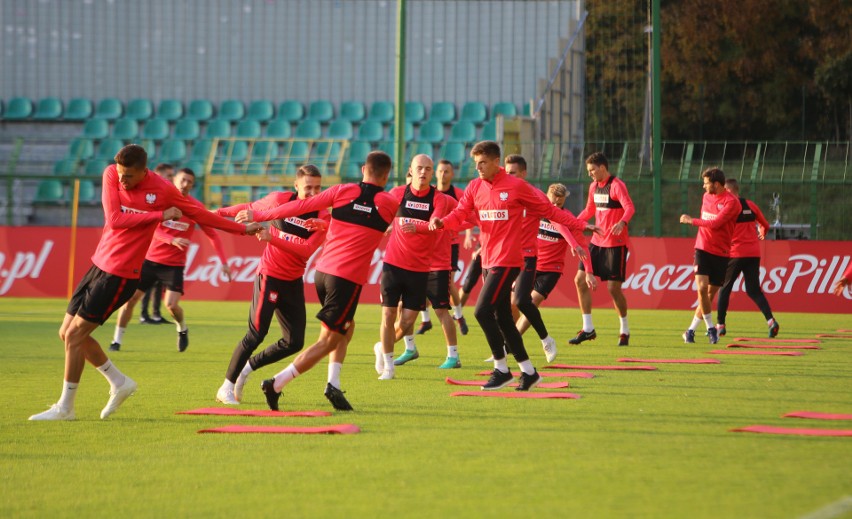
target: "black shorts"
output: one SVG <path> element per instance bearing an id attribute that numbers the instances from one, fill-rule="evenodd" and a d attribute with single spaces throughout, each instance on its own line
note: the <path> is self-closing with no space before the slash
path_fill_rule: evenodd
<path id="1" fill-rule="evenodd" d="M 454 272 L 460 271 L 459 264 L 459 244 L 457 243 L 451 245 L 451 270 Z"/>
<path id="2" fill-rule="evenodd" d="M 720 256 L 706 252 L 700 249 L 695 249 L 694 264 L 694 271 L 696 275 L 703 275 L 708 276 L 710 285 L 717 286 L 722 286 L 725 280 L 729 258 L 724 256 Z"/>
<path id="3" fill-rule="evenodd" d="M 550 272 L 536 271 L 533 289 L 534 291 L 539 293 L 546 299 L 553 290 L 562 276 L 562 272 Z"/>
<path id="4" fill-rule="evenodd" d="M 451 307 L 450 302 L 450 295 L 449 291 L 451 270 L 433 271 L 428 273 L 426 289 L 426 295 L 433 309 L 448 309 Z"/>
<path id="5" fill-rule="evenodd" d="M 139 280 L 120 277 L 105 272 L 93 265 L 77 286 L 69 302 L 66 312 L 71 315 L 78 315 L 87 321 L 99 324 L 104 324 L 115 310 L 119 308 L 130 299 L 136 290 Z"/>
<path id="6" fill-rule="evenodd" d="M 317 271 L 314 280 L 319 300 L 322 306 L 321 311 L 315 316 L 330 330 L 342 334 L 346 334 L 353 322 L 361 292 L 362 286 L 346 279 Z"/>
<path id="7" fill-rule="evenodd" d="M 184 294 L 183 286 L 184 278 L 184 266 L 171 266 L 145 260 L 141 270 L 141 277 L 137 289 L 146 292 L 159 281 L 167 290 Z"/>
<path id="8" fill-rule="evenodd" d="M 626 278 L 626 262 L 628 250 L 626 246 L 610 247 L 601 247 L 590 243 L 589 248 L 589 254 L 591 263 L 595 276 L 599 278 L 603 281 L 615 281 L 624 282 Z M 582 261 L 579 265 L 579 271 L 586 271 Z"/>
<path id="9" fill-rule="evenodd" d="M 419 311 L 423 306 L 426 296 L 426 286 L 429 272 L 415 272 L 392 265 L 383 263 L 380 290 L 382 306 L 396 308 L 401 300 L 404 309 Z"/>

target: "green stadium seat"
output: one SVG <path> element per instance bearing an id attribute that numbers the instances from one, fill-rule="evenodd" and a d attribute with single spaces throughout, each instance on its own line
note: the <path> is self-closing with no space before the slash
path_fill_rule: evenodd
<path id="1" fill-rule="evenodd" d="M 136 139 L 139 134 L 139 126 L 137 121 L 133 119 L 123 118 L 115 121 L 112 131 L 112 138 L 128 141 Z"/>
<path id="2" fill-rule="evenodd" d="M 528 102 L 524 104 L 522 114 L 523 116 L 530 117 L 532 116 L 532 106 L 530 102 Z"/>
<path id="3" fill-rule="evenodd" d="M 340 153 L 341 147 L 340 143 L 322 141 L 324 142 L 319 142 L 312 148 L 310 156 L 310 162 L 316 164 L 337 163 L 340 158 Z"/>
<path id="4" fill-rule="evenodd" d="M 61 100 L 55 97 L 47 97 L 40 100 L 39 101 L 34 112 L 33 119 L 38 120 L 56 120 L 61 117 L 63 108 Z"/>
<path id="5" fill-rule="evenodd" d="M 456 112 L 455 105 L 450 102 L 435 102 L 432 103 L 429 115 L 429 121 L 436 121 L 445 124 L 453 123 L 456 119 Z"/>
<path id="6" fill-rule="evenodd" d="M 121 117 L 123 113 L 123 106 L 120 100 L 116 98 L 106 98 L 99 101 L 95 110 L 94 117 L 100 119 L 105 119 L 109 121 L 115 120 Z"/>
<path id="7" fill-rule="evenodd" d="M 322 132 L 320 124 L 317 120 L 307 119 L 298 124 L 295 131 L 295 138 L 300 139 L 318 139 L 322 137 Z"/>
<path id="8" fill-rule="evenodd" d="M 276 190 L 268 186 L 260 186 L 255 188 L 255 200 L 263 198 Z"/>
<path id="9" fill-rule="evenodd" d="M 220 149 L 220 153 L 216 155 L 225 161 L 236 162 L 242 162 L 246 160 L 248 155 L 248 145 L 247 141 L 225 141 Z"/>
<path id="10" fill-rule="evenodd" d="M 210 138 L 226 138 L 231 136 L 231 123 L 225 120 L 216 119 L 209 122 L 206 129 L 205 137 Z"/>
<path id="11" fill-rule="evenodd" d="M 269 163 L 262 161 L 255 161 L 253 160 L 243 165 L 241 173 L 247 175 L 266 175 L 269 167 Z"/>
<path id="12" fill-rule="evenodd" d="M 251 154 L 251 161 L 259 161 L 269 162 L 278 157 L 278 146 L 276 142 L 268 141 L 259 141 L 254 144 Z"/>
<path id="13" fill-rule="evenodd" d="M 382 124 L 388 124 L 394 120 L 394 107 L 393 103 L 386 101 L 375 101 L 371 106 L 368 117 L 368 121 L 376 121 Z"/>
<path id="14" fill-rule="evenodd" d="M 187 168 L 193 171 L 197 178 L 203 178 L 205 174 L 204 167 L 204 161 L 194 160 L 188 160 L 181 165 L 181 168 Z"/>
<path id="15" fill-rule="evenodd" d="M 496 102 L 492 107 L 491 120 L 495 120 L 498 115 L 502 115 L 506 118 L 511 118 L 517 116 L 517 112 L 516 105 L 511 102 Z"/>
<path id="16" fill-rule="evenodd" d="M 82 137 L 87 139 L 98 140 L 106 138 L 109 134 L 109 124 L 107 120 L 103 119 L 90 119 L 84 122 Z"/>
<path id="17" fill-rule="evenodd" d="M 90 180 L 80 179 L 78 197 L 79 203 L 92 204 L 98 202 L 97 192 L 94 182 Z M 73 183 L 69 195 L 68 196 L 73 197 Z"/>
<path id="18" fill-rule="evenodd" d="M 380 120 L 367 120 L 361 124 L 358 130 L 358 139 L 362 141 L 377 142 L 384 139 L 384 129 Z"/>
<path id="19" fill-rule="evenodd" d="M 444 141 L 444 127 L 442 121 L 428 120 L 420 127 L 418 139 L 420 141 L 436 144 Z"/>
<path id="20" fill-rule="evenodd" d="M 167 139 L 162 143 L 158 157 L 159 162 L 178 163 L 186 159 L 187 155 L 186 145 L 184 141 L 175 139 Z"/>
<path id="21" fill-rule="evenodd" d="M 456 142 L 472 142 L 476 140 L 476 128 L 474 122 L 461 120 L 452 125 L 449 140 Z"/>
<path id="22" fill-rule="evenodd" d="M 139 144 L 144 148 L 147 154 L 148 158 L 148 163 L 149 167 L 154 167 L 156 160 L 156 145 L 155 141 L 151 140 L 142 140 Z"/>
<path id="23" fill-rule="evenodd" d="M 361 180 L 363 176 L 361 170 L 362 164 L 357 163 L 351 160 L 346 167 L 344 171 L 342 180 L 349 182 L 355 182 Z"/>
<path id="24" fill-rule="evenodd" d="M 75 160 L 65 158 L 67 159 L 62 159 L 54 163 L 53 174 L 56 175 L 76 175 L 78 171 L 78 167 L 79 163 Z"/>
<path id="25" fill-rule="evenodd" d="M 86 162 L 84 168 L 84 175 L 98 176 L 102 175 L 105 169 L 109 166 L 110 162 L 104 160 L 96 159 L 91 159 Z"/>
<path id="26" fill-rule="evenodd" d="M 211 101 L 203 99 L 197 99 L 190 102 L 185 115 L 183 118 L 195 120 L 201 122 L 205 122 L 209 120 L 213 117 L 213 105 Z"/>
<path id="27" fill-rule="evenodd" d="M 419 141 L 410 143 L 408 147 L 408 158 L 410 163 L 410 159 L 417 155 L 424 154 L 434 157 L 434 147 L 432 143 Z"/>
<path id="28" fill-rule="evenodd" d="M 78 162 L 92 158 L 94 154 L 94 145 L 92 140 L 85 138 L 77 138 L 71 141 L 66 158 Z"/>
<path id="29" fill-rule="evenodd" d="M 166 121 L 173 122 L 178 120 L 184 115 L 184 109 L 181 101 L 174 99 L 164 99 L 160 101 L 157 110 L 157 117 Z"/>
<path id="30" fill-rule="evenodd" d="M 460 121 L 468 121 L 473 123 L 478 126 L 484 123 L 487 118 L 487 110 L 485 104 L 481 102 L 468 102 L 463 105 L 460 117 Z"/>
<path id="31" fill-rule="evenodd" d="M 343 119 L 338 119 L 330 123 L 327 132 L 327 138 L 332 139 L 351 140 L 354 134 L 352 124 L 349 120 Z"/>
<path id="32" fill-rule="evenodd" d="M 396 163 L 396 150 L 395 143 L 390 141 L 382 141 L 379 145 L 378 150 L 383 152 L 389 155 L 394 163 Z"/>
<path id="33" fill-rule="evenodd" d="M 23 97 L 17 97 L 10 99 L 4 117 L 5 120 L 24 120 L 29 118 L 33 112 L 33 103 L 29 98 Z"/>
<path id="34" fill-rule="evenodd" d="M 418 101 L 407 101 L 405 104 L 405 121 L 417 125 L 421 124 L 426 119 L 426 112 L 424 104 Z"/>
<path id="35" fill-rule="evenodd" d="M 114 161 L 114 157 L 124 145 L 124 144 L 121 140 L 113 138 L 107 138 L 100 142 L 95 157 L 102 160 L 106 160 L 112 162 Z"/>
<path id="36" fill-rule="evenodd" d="M 291 125 L 289 121 L 277 119 L 270 122 L 266 129 L 266 137 L 286 139 L 291 137 Z"/>
<path id="37" fill-rule="evenodd" d="M 169 124 L 167 120 L 162 118 L 157 117 L 146 121 L 142 129 L 141 136 L 143 139 L 161 141 L 169 137 Z"/>
<path id="38" fill-rule="evenodd" d="M 327 100 L 318 100 L 310 103 L 308 114 L 308 119 L 320 122 L 321 123 L 327 123 L 333 119 L 334 115 L 334 109 L 332 103 Z"/>
<path id="39" fill-rule="evenodd" d="M 67 104 L 64 116 L 64 120 L 69 121 L 83 121 L 89 119 L 93 113 L 93 104 L 91 100 L 86 98 L 73 98 Z"/>
<path id="40" fill-rule="evenodd" d="M 413 140 L 414 136 L 414 125 L 406 121 L 404 125 L 404 141 L 409 142 Z M 389 140 L 395 140 L 395 125 L 391 125 L 389 132 Z"/>
<path id="41" fill-rule="evenodd" d="M 448 160 L 453 164 L 454 168 L 459 168 L 466 157 L 465 143 L 452 141 L 443 144 L 439 152 L 438 158 Z"/>
<path id="42" fill-rule="evenodd" d="M 294 141 L 289 151 L 289 162 L 300 165 L 305 163 L 308 161 L 310 154 L 311 143 L 307 141 Z"/>
<path id="43" fill-rule="evenodd" d="M 223 160 L 217 160 L 212 164 L 210 172 L 211 175 L 234 175 L 234 168 L 233 163 Z"/>
<path id="44" fill-rule="evenodd" d="M 154 112 L 152 101 L 148 99 L 136 98 L 138 99 L 133 99 L 128 102 L 126 110 L 125 118 L 132 119 L 139 121 L 145 121 L 151 118 Z"/>
<path id="45" fill-rule="evenodd" d="M 297 167 L 294 163 L 286 161 L 276 161 L 269 166 L 268 173 L 274 175 L 281 175 L 293 177 L 297 175 Z M 258 197 L 266 196 L 270 192 L 276 189 L 270 189 L 270 191 L 262 195 L 261 196 L 263 185 L 259 190 Z"/>
<path id="46" fill-rule="evenodd" d="M 176 122 L 172 138 L 187 141 L 192 141 L 198 139 L 200 135 L 200 126 L 198 121 L 187 119 L 182 119 Z"/>
<path id="47" fill-rule="evenodd" d="M 217 119 L 232 122 L 241 121 L 245 116 L 245 109 L 244 105 L 240 100 L 225 100 L 220 104 Z"/>
<path id="48" fill-rule="evenodd" d="M 367 141 L 362 141 L 351 141 L 348 154 L 350 163 L 355 163 L 360 167 L 366 160 L 367 155 L 372 151 L 371 143 Z"/>
<path id="49" fill-rule="evenodd" d="M 272 102 L 267 100 L 257 100 L 250 103 L 246 116 L 246 119 L 259 122 L 260 123 L 265 123 L 271 120 L 274 115 L 274 106 Z"/>
<path id="50" fill-rule="evenodd" d="M 192 147 L 190 156 L 190 160 L 206 162 L 209 158 L 210 153 L 212 148 L 213 140 L 208 138 L 195 140 L 192 144 Z"/>
<path id="51" fill-rule="evenodd" d="M 341 104 L 339 119 L 345 120 L 351 123 L 358 123 L 365 119 L 366 115 L 366 110 L 364 104 L 359 101 L 346 101 Z"/>
<path id="52" fill-rule="evenodd" d="M 237 124 L 235 136 L 241 138 L 252 138 L 252 139 L 261 137 L 261 127 L 259 122 L 255 120 L 244 120 Z"/>
<path id="53" fill-rule="evenodd" d="M 46 179 L 39 182 L 34 200 L 34 202 L 42 204 L 59 204 L 65 202 L 64 193 L 64 186 L 59 180 L 51 179 Z"/>
<path id="54" fill-rule="evenodd" d="M 484 124 L 482 129 L 481 136 L 481 140 L 496 140 L 496 120 L 492 119 Z"/>
<path id="55" fill-rule="evenodd" d="M 303 119 L 305 115 L 304 105 L 301 102 L 293 100 L 287 100 L 282 102 L 278 111 L 277 120 L 287 121 L 292 124 L 297 123 Z"/>

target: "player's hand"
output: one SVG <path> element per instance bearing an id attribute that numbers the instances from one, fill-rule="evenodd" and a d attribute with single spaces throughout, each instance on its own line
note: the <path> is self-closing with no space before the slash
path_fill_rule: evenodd
<path id="1" fill-rule="evenodd" d="M 172 220 L 177 220 L 181 218 L 182 214 L 181 210 L 176 207 L 171 207 L 163 211 L 163 215 L 162 219 L 163 221 Z"/>
<path id="2" fill-rule="evenodd" d="M 256 237 L 260 242 L 267 242 L 271 241 L 271 233 L 266 228 L 262 228 L 261 230 L 257 232 Z"/>
<path id="3" fill-rule="evenodd" d="M 597 290 L 598 282 L 597 277 L 593 274 L 588 272 L 585 274 L 586 278 L 586 283 L 589 288 L 593 291 Z"/>
<path id="4" fill-rule="evenodd" d="M 328 223 L 324 220 L 319 218 L 311 218 L 305 221 L 305 228 L 310 231 L 317 231 L 322 232 L 326 231 L 328 227 Z"/>
<path id="5" fill-rule="evenodd" d="M 844 278 L 840 278 L 835 284 L 833 288 L 833 293 L 837 296 L 841 296 L 850 284 L 850 282 Z"/>
<path id="6" fill-rule="evenodd" d="M 415 224 L 409 222 L 404 224 L 400 225 L 400 229 L 403 233 L 407 233 L 412 234 L 417 233 L 417 229 Z"/>
<path id="7" fill-rule="evenodd" d="M 435 217 L 430 220 L 429 225 L 429 230 L 432 231 L 438 230 L 443 228 L 444 226 L 442 219 Z"/>
<path id="8" fill-rule="evenodd" d="M 234 220 L 238 223 L 248 223 L 254 221 L 253 214 L 253 210 L 245 209 L 238 212 Z"/>
<path id="9" fill-rule="evenodd" d="M 585 231 L 590 231 L 595 234 L 597 234 L 601 236 L 605 236 L 605 231 L 603 228 L 596 225 L 591 224 L 587 224 Z"/>
<path id="10" fill-rule="evenodd" d="M 625 222 L 621 221 L 620 221 L 612 227 L 611 234 L 616 236 L 621 234 L 626 226 Z"/>
<path id="11" fill-rule="evenodd" d="M 471 259 L 472 261 L 476 259 L 480 254 L 481 250 L 481 248 L 477 249 L 471 254 Z"/>
<path id="12" fill-rule="evenodd" d="M 189 246 L 191 242 L 185 238 L 177 237 L 172 239 L 171 244 L 176 247 L 180 250 L 185 250 Z"/>
<path id="13" fill-rule="evenodd" d="M 585 260 L 587 257 L 587 253 L 585 249 L 581 246 L 578 245 L 576 248 L 571 248 L 572 255 L 579 258 L 581 260 Z"/>
<path id="14" fill-rule="evenodd" d="M 680 223 L 685 224 L 692 224 L 693 218 L 688 215 L 684 214 L 683 213 L 680 217 Z"/>
<path id="15" fill-rule="evenodd" d="M 248 235 L 253 235 L 257 233 L 261 230 L 263 229 L 263 227 L 260 223 L 254 222 L 246 224 L 246 228 L 245 233 Z"/>
<path id="16" fill-rule="evenodd" d="M 476 239 L 471 235 L 466 235 L 463 244 L 464 249 L 469 250 L 473 248 L 476 241 Z"/>
<path id="17" fill-rule="evenodd" d="M 222 271 L 225 275 L 228 281 L 231 282 L 233 279 L 232 273 L 229 265 L 227 264 L 223 264 L 222 267 Z"/>

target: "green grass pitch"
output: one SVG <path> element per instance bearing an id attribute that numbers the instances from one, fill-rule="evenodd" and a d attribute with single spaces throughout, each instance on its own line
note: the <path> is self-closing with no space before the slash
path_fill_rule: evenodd
<path id="1" fill-rule="evenodd" d="M 212 406 L 233 348 L 245 332 L 248 303 L 184 302 L 192 341 L 186 353 L 176 352 L 174 327 L 131 324 L 121 352 L 110 355 L 119 368 L 139 382 L 139 392 L 106 422 L 97 418 L 108 397 L 108 383 L 88 365 L 77 398 L 77 422 L 37 423 L 26 420 L 58 399 L 64 356 L 57 332 L 64 311 L 65 301 L 0 298 L 0 517 L 496 517 L 800 517 L 852 495 L 852 439 L 729 433 L 730 429 L 754 424 L 852 430 L 852 422 L 780 418 L 786 412 L 805 410 L 852 414 L 852 340 L 829 339 L 800 357 L 719 355 L 720 365 L 658 364 L 658 371 L 598 371 L 594 379 L 567 379 L 580 400 L 522 400 L 449 397 L 458 388 L 445 384 L 444 377 L 475 380 L 489 351 L 469 309 L 470 335 L 460 337 L 461 370 L 436 370 L 447 353 L 438 328 L 417 338 L 421 359 L 399 368 L 394 381 L 376 381 L 372 348 L 378 337 L 379 306 L 361 305 L 355 334 L 342 374 L 343 388 L 356 411 L 319 418 L 259 418 L 175 415 L 176 411 Z M 598 340 L 577 346 L 566 345 L 581 324 L 577 309 L 543 309 L 544 318 L 561 349 L 556 363 L 614 365 L 618 358 L 706 358 L 712 348 L 700 332 L 695 345 L 683 345 L 680 335 L 691 319 L 691 311 L 631 311 L 631 346 L 617 348 L 617 320 L 612 308 L 595 309 Z M 199 429 L 230 424 L 341 425 L 357 424 L 363 432 L 355 435 L 196 434 Z M 327 366 L 323 363 L 285 387 L 281 410 L 332 410 L 323 396 Z M 781 338 L 806 338 L 852 326 L 848 315 L 780 314 Z M 718 347 L 739 336 L 764 337 L 767 328 L 758 312 L 732 312 L 728 318 L 729 334 Z M 241 408 L 266 409 L 259 382 L 287 365 L 283 363 L 251 375 Z M 539 341 L 531 331 L 525 338 L 535 366 L 545 365 Z M 105 349 L 111 339 L 115 317 L 94 335 Z M 308 344 L 317 336 L 316 305 L 309 305 Z M 847 505 L 839 516 L 852 514 Z"/>

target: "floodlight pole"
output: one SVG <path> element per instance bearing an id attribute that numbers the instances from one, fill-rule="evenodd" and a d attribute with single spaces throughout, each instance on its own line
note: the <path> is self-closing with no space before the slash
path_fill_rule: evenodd
<path id="1" fill-rule="evenodd" d="M 404 185 L 407 169 L 405 162 L 405 115 L 404 111 L 405 99 L 405 63 L 406 51 L 405 47 L 406 33 L 406 0 L 397 0 L 397 44 L 396 67 L 396 95 L 394 127 L 395 170 L 398 178 L 398 185 Z"/>
<path id="2" fill-rule="evenodd" d="M 661 43 L 661 29 L 660 0 L 652 0 L 652 160 L 653 182 L 653 233 L 656 238 L 662 236 L 662 176 L 661 167 L 662 162 L 661 151 L 661 59 L 660 51 Z"/>

